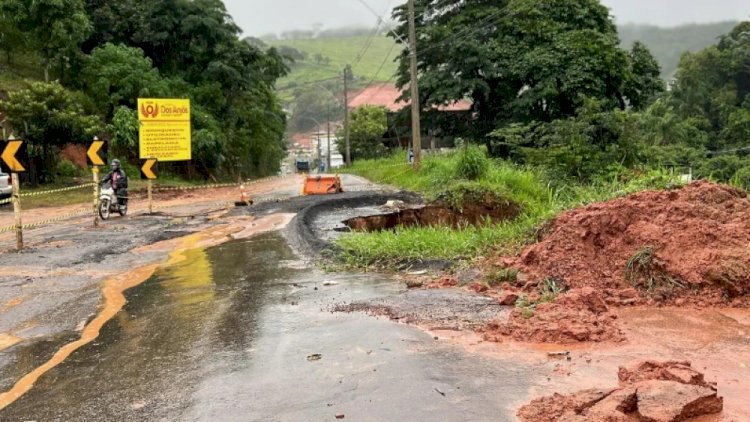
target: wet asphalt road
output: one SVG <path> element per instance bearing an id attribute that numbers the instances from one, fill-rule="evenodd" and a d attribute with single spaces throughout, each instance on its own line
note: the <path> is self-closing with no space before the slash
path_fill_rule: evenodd
<path id="1" fill-rule="evenodd" d="M 273 234 L 190 252 L 186 261 L 159 272 L 146 283 L 127 292 L 128 305 L 105 326 L 97 340 L 74 353 L 69 359 L 43 376 L 31 391 L 0 413 L 0 420 L 77 421 L 101 420 L 300 421 L 336 420 L 336 414 L 355 421 L 439 421 L 515 420 L 515 410 L 526 401 L 530 386 L 535 382 L 531 367 L 514 365 L 512 361 L 471 355 L 418 329 L 359 314 L 331 313 L 333 305 L 396 295 L 402 287 L 389 279 L 371 275 L 322 274 L 298 260 L 280 235 Z M 1 375 L 6 378 L 31 370 L 56 343 L 32 344 L 14 349 L 13 363 Z M 321 360 L 307 359 L 320 353 Z"/>

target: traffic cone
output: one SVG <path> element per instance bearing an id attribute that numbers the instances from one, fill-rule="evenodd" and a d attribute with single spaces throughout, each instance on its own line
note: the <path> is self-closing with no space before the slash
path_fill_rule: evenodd
<path id="1" fill-rule="evenodd" d="M 240 201 L 236 202 L 235 201 L 235 206 L 248 206 L 253 204 L 253 202 L 250 198 L 249 194 L 246 190 L 245 185 L 241 185 L 240 188 Z"/>

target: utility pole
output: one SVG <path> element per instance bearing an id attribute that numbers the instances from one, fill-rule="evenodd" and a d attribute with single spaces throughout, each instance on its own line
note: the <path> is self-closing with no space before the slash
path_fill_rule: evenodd
<path id="1" fill-rule="evenodd" d="M 326 168 L 329 173 L 331 173 L 331 147 L 330 138 L 331 134 L 330 129 L 330 103 L 327 103 L 327 155 Z"/>
<path id="2" fill-rule="evenodd" d="M 409 22 L 410 66 L 411 80 L 410 78 L 411 95 L 412 117 L 412 128 L 413 150 L 414 158 L 413 162 L 415 170 L 419 170 L 421 165 L 421 136 L 420 113 L 420 106 L 418 86 L 417 59 L 416 32 L 415 23 L 414 0 L 408 0 L 408 6 Z"/>
<path id="3" fill-rule="evenodd" d="M 320 169 L 321 165 L 323 162 L 322 152 L 322 148 L 320 132 L 321 128 L 318 126 L 316 130 L 317 140 L 317 144 L 318 166 L 318 173 L 320 173 Z"/>
<path id="4" fill-rule="evenodd" d="M 348 96 L 348 78 L 351 72 L 351 68 L 348 64 L 344 69 L 343 75 L 344 77 L 344 101 L 345 111 L 344 130 L 345 134 L 346 154 L 345 158 L 347 167 L 351 166 L 350 141 L 349 119 Z"/>

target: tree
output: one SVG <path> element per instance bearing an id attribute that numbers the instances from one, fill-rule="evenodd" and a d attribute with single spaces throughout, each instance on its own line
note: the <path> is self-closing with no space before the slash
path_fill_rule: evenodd
<path id="1" fill-rule="evenodd" d="M 678 116 L 684 120 L 700 120 L 705 122 L 704 129 L 708 135 L 707 147 L 711 150 L 718 150 L 744 147 L 750 133 L 750 114 L 747 113 L 750 95 L 750 22 L 745 22 L 740 24 L 716 45 L 695 53 L 688 53 L 682 57 L 676 76 L 676 81 L 670 94 L 669 100 Z"/>
<path id="2" fill-rule="evenodd" d="M 481 137 L 498 127 L 510 123 L 548 122 L 576 115 L 586 99 L 596 99 L 609 109 L 625 109 L 629 101 L 641 104 L 641 98 L 649 98 L 655 93 L 650 82 L 651 68 L 643 63 L 631 67 L 629 55 L 619 47 L 616 28 L 610 17 L 608 9 L 595 0 L 467 0 L 459 3 L 447 1 L 415 0 L 415 10 L 421 18 L 417 23 L 419 41 L 418 56 L 420 101 L 426 108 L 470 98 L 476 118 L 471 135 Z M 409 84 L 409 52 L 405 49 L 400 58 L 397 84 L 401 89 Z M 406 7 L 395 8 L 394 19 L 400 24 L 397 30 L 402 40 L 406 38 Z M 639 93 L 639 99 L 629 99 L 625 92 Z M 629 87 L 629 83 L 643 79 L 641 86 Z M 644 59 L 645 54 L 638 54 L 638 60 Z M 402 97 L 406 99 L 410 95 L 405 91 Z M 649 73 L 641 76 L 642 69 Z M 636 72 L 631 78 L 628 72 Z"/>
<path id="3" fill-rule="evenodd" d="M 323 123 L 327 121 L 337 121 L 343 119 L 344 108 L 343 101 L 333 96 L 330 89 L 323 88 L 318 86 L 308 86 L 302 88 L 296 89 L 293 94 L 294 97 L 291 103 L 291 116 L 288 122 L 288 127 L 291 131 L 298 132 L 306 131 L 315 127 L 315 121 Z"/>
<path id="4" fill-rule="evenodd" d="M 137 111 L 124 106 L 120 106 L 116 110 L 112 119 L 112 123 L 107 127 L 111 135 L 110 144 L 110 149 L 115 156 L 122 157 L 129 159 L 134 159 L 138 158 L 138 145 L 140 124 Z"/>
<path id="5" fill-rule="evenodd" d="M 630 102 L 630 105 L 637 110 L 641 110 L 648 106 L 656 95 L 662 93 L 665 89 L 664 81 L 660 77 L 660 67 L 658 62 L 643 43 L 639 42 L 635 42 L 629 54 L 629 66 L 626 78 L 626 83 L 624 89 L 624 94 Z"/>
<path id="6" fill-rule="evenodd" d="M 58 83 L 32 82 L 28 88 L 10 93 L 8 101 L 0 102 L 0 107 L 6 115 L 11 126 L 25 141 L 30 163 L 30 172 L 33 183 L 48 182 L 52 174 L 49 169 L 54 169 L 56 156 L 51 149 L 70 143 L 88 143 L 93 136 L 99 132 L 100 122 L 96 116 L 87 115 L 82 105 L 81 95 L 67 90 Z"/>
<path id="7" fill-rule="evenodd" d="M 386 153 L 386 149 L 383 143 L 383 138 L 387 130 L 387 108 L 380 106 L 365 105 L 358 108 L 351 112 L 350 119 L 350 143 L 352 160 L 365 159 L 369 159 L 381 157 Z M 345 151 L 346 149 L 344 133 L 337 134 L 337 142 L 339 151 Z"/>
<path id="8" fill-rule="evenodd" d="M 9 2 L 3 9 L 11 9 L 15 17 L 18 29 L 29 35 L 29 40 L 41 54 L 43 59 L 45 81 L 49 81 L 49 71 L 53 62 L 58 61 L 61 75 L 79 50 L 80 44 L 85 40 L 92 28 L 84 7 L 84 0 L 4 0 Z"/>
<path id="9" fill-rule="evenodd" d="M 14 13 L 17 3 L 9 0 L 0 4 L 0 50 L 5 51 L 6 64 L 11 64 L 15 53 L 24 50 L 27 46 L 27 40 L 25 35 L 17 26 L 17 20 Z"/>
<path id="10" fill-rule="evenodd" d="M 138 98 L 158 97 L 166 95 L 168 90 L 157 69 L 152 68 L 151 60 L 145 57 L 141 49 L 108 43 L 95 49 L 86 61 L 84 70 L 82 75 L 83 87 L 102 111 L 104 116 L 110 118 L 119 106 L 126 106 L 132 109 L 136 108 Z"/>

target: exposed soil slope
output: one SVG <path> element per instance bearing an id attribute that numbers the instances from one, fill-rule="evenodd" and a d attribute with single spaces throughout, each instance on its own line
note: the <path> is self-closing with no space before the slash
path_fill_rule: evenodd
<path id="1" fill-rule="evenodd" d="M 572 289 L 592 287 L 598 290 L 608 302 L 622 290 L 634 287 L 643 293 L 639 299 L 668 304 L 689 302 L 706 305 L 747 305 L 750 294 L 750 202 L 745 191 L 702 181 L 677 190 L 644 192 L 608 202 L 595 204 L 565 213 L 557 218 L 542 241 L 525 249 L 519 257 L 502 260 L 503 265 L 520 269 L 528 281 L 527 288 L 545 279 L 553 279 Z"/>

